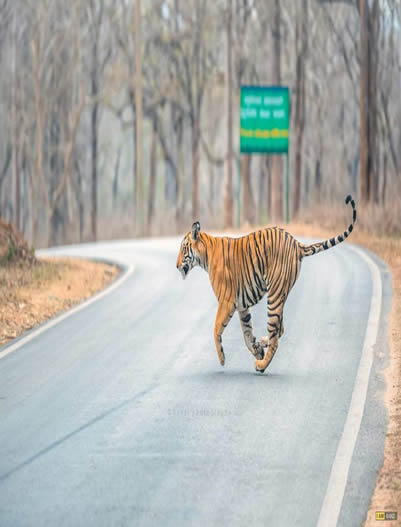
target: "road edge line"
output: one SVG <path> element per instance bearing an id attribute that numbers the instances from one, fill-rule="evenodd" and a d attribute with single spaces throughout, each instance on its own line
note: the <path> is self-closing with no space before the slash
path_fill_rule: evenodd
<path id="1" fill-rule="evenodd" d="M 121 275 L 114 281 L 104 289 L 83 302 L 60 314 L 55 316 L 48 321 L 41 324 L 38 328 L 31 331 L 26 335 L 18 339 L 18 341 L 13 344 L 7 345 L 3 352 L 0 349 L 0 360 L 14 352 L 38 336 L 59 323 L 106 296 L 112 292 L 121 285 L 133 274 L 135 268 L 134 264 L 121 266 L 117 261 L 112 264 L 122 267 L 123 270 Z M 95 261 L 97 259 L 85 258 L 87 260 L 91 260 Z"/>
<path id="2" fill-rule="evenodd" d="M 367 326 L 360 360 L 352 394 L 351 401 L 343 430 L 331 469 L 328 485 L 320 512 L 317 527 L 336 527 L 341 510 L 353 454 L 360 428 L 364 411 L 374 354 L 374 347 L 377 340 L 382 308 L 382 282 L 380 269 L 374 261 L 365 251 L 353 246 L 348 246 L 351 250 L 359 255 L 367 264 L 369 268 L 372 282 L 372 293 Z"/>

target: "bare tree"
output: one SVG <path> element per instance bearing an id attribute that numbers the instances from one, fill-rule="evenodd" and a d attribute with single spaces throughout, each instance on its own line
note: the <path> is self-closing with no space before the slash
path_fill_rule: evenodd
<path id="1" fill-rule="evenodd" d="M 295 165 L 294 172 L 295 186 L 294 191 L 293 214 L 296 217 L 299 213 L 301 202 L 301 181 L 302 161 L 303 139 L 305 124 L 305 107 L 306 103 L 305 90 L 305 82 L 306 76 L 305 71 L 308 40 L 308 0 L 302 0 L 301 12 L 298 14 L 296 24 L 296 36 L 295 40 L 296 46 L 296 96 L 294 122 L 295 134 Z"/>
<path id="2" fill-rule="evenodd" d="M 32 53 L 33 83 L 36 114 L 36 134 L 35 179 L 39 182 L 46 211 L 47 227 L 47 244 L 51 244 L 53 239 L 52 222 L 55 216 L 60 199 L 64 192 L 70 173 L 73 150 L 81 117 L 86 101 L 80 69 L 81 65 L 81 55 L 78 20 L 77 6 L 74 2 L 72 6 L 74 23 L 72 27 L 75 45 L 71 59 L 75 65 L 77 85 L 73 92 L 65 93 L 63 83 L 64 79 L 60 79 L 58 86 L 64 97 L 68 96 L 70 105 L 66 108 L 66 118 L 63 124 L 65 139 L 62 158 L 62 173 L 60 177 L 46 179 L 43 154 L 45 145 L 44 140 L 45 125 L 53 116 L 52 111 L 44 95 L 56 86 L 46 74 L 46 66 L 49 61 L 57 61 L 60 53 L 64 50 L 64 45 L 69 41 L 63 40 L 63 33 L 56 33 L 49 37 L 51 29 L 53 12 L 49 10 L 49 6 L 44 2 L 37 14 L 37 20 L 33 34 L 31 45 Z M 50 172 L 50 176 L 56 176 Z"/>
<path id="3" fill-rule="evenodd" d="M 94 0 L 88 0 L 88 33 L 91 50 L 90 53 L 90 63 L 89 67 L 91 104 L 90 115 L 90 140 L 91 188 L 91 233 L 93 241 L 97 239 L 98 193 L 98 165 L 99 143 L 99 134 L 98 130 L 101 105 L 100 97 L 102 91 L 100 86 L 104 71 L 111 57 L 111 49 L 109 39 L 104 35 L 105 31 L 106 18 L 105 13 L 105 0 L 96 1 Z"/>
<path id="4" fill-rule="evenodd" d="M 141 4 L 140 0 L 135 0 L 134 31 L 135 49 L 135 94 L 136 116 L 136 131 L 137 135 L 136 144 L 136 161 L 137 183 L 135 191 L 136 197 L 136 230 L 138 234 L 143 234 L 143 209 L 142 205 L 143 199 L 143 126 L 142 98 L 142 75 L 141 22 Z"/>
<path id="5" fill-rule="evenodd" d="M 243 192 L 242 223 L 255 224 L 256 220 L 256 210 L 253 195 L 251 181 L 251 166 L 252 156 L 248 155 L 243 155 L 241 161 L 241 175 L 243 186 L 242 192 Z"/>
<path id="6" fill-rule="evenodd" d="M 226 21 L 226 64 L 225 77 L 226 94 L 225 98 L 226 104 L 226 111 L 227 149 L 225 162 L 224 191 L 224 227 L 229 228 L 233 226 L 233 204 L 232 189 L 233 155 L 233 110 L 232 106 L 233 102 L 232 91 L 233 91 L 232 84 L 232 50 L 233 46 L 232 39 L 232 0 L 227 0 Z"/>
<path id="7" fill-rule="evenodd" d="M 18 43 L 17 26 L 17 4 L 14 4 L 12 11 L 12 38 L 13 42 L 12 59 L 12 93 L 11 97 L 12 103 L 12 131 L 14 148 L 13 149 L 12 164 L 14 187 L 14 222 L 18 229 L 20 227 L 21 212 L 20 209 L 21 198 L 20 193 L 20 178 L 18 168 L 18 135 L 17 112 L 17 47 Z"/>
<path id="8" fill-rule="evenodd" d="M 152 226 L 154 215 L 155 194 L 157 165 L 157 134 L 156 121 L 154 119 L 152 129 L 152 136 L 150 152 L 150 179 L 149 184 L 148 205 L 147 216 L 146 229 L 146 234 L 150 235 L 152 231 Z"/>
<path id="9" fill-rule="evenodd" d="M 280 156 L 274 154 L 271 161 L 271 214 L 273 222 L 278 222 L 282 220 L 283 214 L 283 195 L 282 172 L 282 161 Z M 272 31 L 271 31 L 273 47 L 272 64 L 272 84 L 281 85 L 281 9 L 280 0 L 274 0 L 274 5 Z"/>

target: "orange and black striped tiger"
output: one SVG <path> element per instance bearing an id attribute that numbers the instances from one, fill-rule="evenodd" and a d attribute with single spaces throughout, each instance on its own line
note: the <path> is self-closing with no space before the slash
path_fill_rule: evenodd
<path id="1" fill-rule="evenodd" d="M 345 200 L 346 204 L 351 203 L 353 214 L 352 222 L 344 233 L 325 241 L 305 246 L 283 229 L 275 227 L 260 230 L 239 238 L 215 237 L 200 231 L 200 224 L 196 221 L 192 226 L 192 231 L 185 236 L 181 244 L 176 264 L 184 279 L 194 266 L 198 265 L 208 272 L 213 290 L 218 300 L 218 309 L 215 323 L 214 336 L 217 353 L 222 366 L 226 362 L 222 344 L 222 333 L 236 310 L 238 311 L 245 342 L 252 355 L 256 358 L 255 369 L 263 373 L 271 361 L 278 347 L 278 339 L 284 334 L 283 317 L 283 309 L 289 293 L 299 275 L 302 259 L 328 249 L 344 241 L 352 231 L 356 220 L 356 209 L 354 201 L 350 195 Z M 268 310 L 267 335 L 257 342 L 253 334 L 251 318 L 249 308 L 259 302 L 266 293 L 268 300 Z"/>

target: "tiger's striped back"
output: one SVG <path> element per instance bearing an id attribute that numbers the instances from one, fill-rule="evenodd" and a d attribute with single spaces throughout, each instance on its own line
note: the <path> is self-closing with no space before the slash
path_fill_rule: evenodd
<path id="1" fill-rule="evenodd" d="M 278 287 L 285 289 L 292 286 L 299 272 L 301 257 L 301 251 L 298 241 L 290 234 L 277 226 L 260 230 L 239 238 L 221 237 L 214 237 L 203 232 L 199 233 L 199 244 L 203 246 L 199 264 L 208 271 L 213 289 L 219 301 L 229 301 L 234 300 L 236 306 L 240 309 L 248 308 L 258 303 L 270 288 L 276 289 Z"/>

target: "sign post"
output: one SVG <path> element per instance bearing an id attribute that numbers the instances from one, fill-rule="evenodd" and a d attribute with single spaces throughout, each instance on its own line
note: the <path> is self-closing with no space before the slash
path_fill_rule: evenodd
<path id="1" fill-rule="evenodd" d="M 286 163 L 286 221 L 289 222 L 289 199 L 290 193 L 289 184 L 289 165 L 288 161 L 289 151 L 290 98 L 288 86 L 241 86 L 240 109 L 240 152 L 247 154 L 253 153 L 270 154 L 286 154 L 287 158 Z"/>

